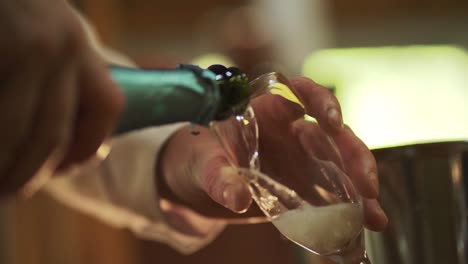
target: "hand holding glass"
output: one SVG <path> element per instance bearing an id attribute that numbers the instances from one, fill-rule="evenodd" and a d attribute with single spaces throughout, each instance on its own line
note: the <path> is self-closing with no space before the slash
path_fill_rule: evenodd
<path id="1" fill-rule="evenodd" d="M 283 235 L 292 241 L 314 253 L 328 256 L 339 263 L 369 263 L 363 248 L 363 240 L 361 234 L 363 230 L 363 212 L 361 199 L 345 171 L 341 157 L 332 139 L 314 119 L 306 115 L 305 107 L 294 89 L 282 75 L 277 73 L 269 73 L 252 81 L 251 86 L 254 90 L 250 106 L 243 115 L 234 116 L 227 120 L 213 123 L 212 128 L 228 155 L 232 166 L 238 168 L 239 173 L 248 184 L 254 199 L 259 207 Z"/>

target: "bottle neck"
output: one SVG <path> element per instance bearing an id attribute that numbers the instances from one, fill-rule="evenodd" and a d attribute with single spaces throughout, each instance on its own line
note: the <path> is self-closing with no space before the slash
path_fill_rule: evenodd
<path id="1" fill-rule="evenodd" d="M 181 65 L 175 69 L 155 70 L 145 70 L 111 66 L 110 70 L 112 78 L 121 89 L 126 98 L 126 106 L 123 113 L 115 133 L 118 134 L 134 130 L 152 126 L 156 126 L 179 122 L 189 122 L 207 126 L 214 118 L 220 102 L 220 94 L 215 80 L 215 76 L 211 71 L 202 69 L 196 66 L 190 65 Z"/>

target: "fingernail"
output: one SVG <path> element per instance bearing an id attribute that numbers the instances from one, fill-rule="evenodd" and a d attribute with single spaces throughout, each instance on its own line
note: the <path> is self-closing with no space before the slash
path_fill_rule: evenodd
<path id="1" fill-rule="evenodd" d="M 241 213 L 245 212 L 248 208 L 244 208 L 237 198 L 238 192 L 239 187 L 234 184 L 230 185 L 228 185 L 225 189 L 223 193 L 223 196 L 224 206 L 236 213 Z"/>
<path id="2" fill-rule="evenodd" d="M 220 177 L 224 179 L 231 179 L 232 177 L 237 175 L 237 170 L 231 166 L 225 166 L 221 168 L 219 172 L 220 173 L 219 176 Z"/>
<path id="3" fill-rule="evenodd" d="M 238 174 L 238 170 L 234 168 L 229 166 L 221 169 L 220 174 L 220 178 L 222 178 L 223 185 L 222 190 L 221 197 L 221 204 L 232 211 L 238 213 L 242 213 L 246 211 L 250 205 L 251 201 L 250 193 L 248 189 Z"/>
<path id="4" fill-rule="evenodd" d="M 372 191 L 372 196 L 374 197 L 368 197 L 371 198 L 377 198 L 379 194 L 379 186 L 378 177 L 376 172 L 370 172 L 368 175 L 368 179 L 370 183 Z"/>
<path id="5" fill-rule="evenodd" d="M 331 126 L 337 129 L 339 129 L 343 128 L 343 122 L 342 117 L 339 111 L 335 107 L 331 107 L 328 111 L 328 121 Z"/>

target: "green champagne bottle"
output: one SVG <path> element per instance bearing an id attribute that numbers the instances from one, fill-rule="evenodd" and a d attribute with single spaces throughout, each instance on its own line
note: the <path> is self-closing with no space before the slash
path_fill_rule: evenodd
<path id="1" fill-rule="evenodd" d="M 151 126 L 155 126 L 179 122 L 187 122 L 207 126 L 211 121 L 225 119 L 234 114 L 242 114 L 249 102 L 249 86 L 247 76 L 238 69 L 233 67 L 227 68 L 221 65 L 213 65 L 206 69 L 191 65 L 180 65 L 176 68 L 159 70 L 151 69 L 137 69 L 114 66 L 110 67 L 112 78 L 121 89 L 126 97 L 126 107 L 114 134 L 122 133 Z"/>

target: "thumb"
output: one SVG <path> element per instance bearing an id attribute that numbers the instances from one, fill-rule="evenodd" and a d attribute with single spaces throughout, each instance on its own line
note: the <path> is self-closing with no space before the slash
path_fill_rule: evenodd
<path id="1" fill-rule="evenodd" d="M 234 166 L 230 164 L 227 154 L 212 134 L 207 128 L 197 127 L 197 130 L 201 133 L 196 136 L 190 135 L 188 128 L 185 127 L 180 130 L 171 138 L 162 152 L 160 161 L 161 175 L 168 187 L 161 189 L 161 193 L 166 193 L 167 196 L 189 205 L 194 209 L 206 215 L 213 216 L 223 216 L 232 217 L 224 207 L 229 209 L 234 212 L 240 213 L 246 211 L 249 207 L 252 201 L 252 197 L 249 189 L 246 183 L 238 173 Z M 165 192 L 169 189 L 169 193 Z"/>
<path id="2" fill-rule="evenodd" d="M 237 170 L 229 162 L 226 154 L 222 148 L 219 145 L 212 148 L 207 148 L 203 151 L 207 152 L 200 160 L 198 178 L 202 187 L 205 191 L 213 200 L 234 212 L 241 213 L 245 212 L 250 206 L 252 201 L 252 197 L 246 182 L 242 179 Z"/>

